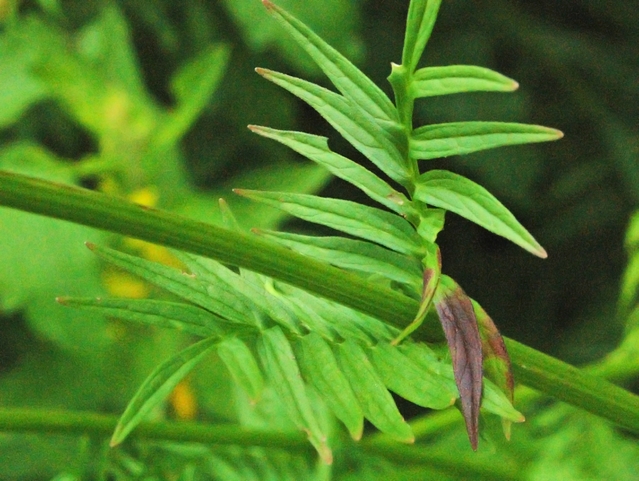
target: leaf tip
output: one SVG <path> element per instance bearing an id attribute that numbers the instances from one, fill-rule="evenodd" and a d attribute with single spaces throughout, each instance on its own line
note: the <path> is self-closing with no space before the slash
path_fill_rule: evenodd
<path id="1" fill-rule="evenodd" d="M 55 298 L 55 300 L 56 302 L 62 305 L 66 305 L 69 298 L 67 297 L 59 296 Z"/>
<path id="2" fill-rule="evenodd" d="M 92 251 L 95 250 L 96 246 L 94 243 L 90 242 L 86 241 L 88 242 L 85 242 L 85 246 L 90 250 Z"/>
<path id="3" fill-rule="evenodd" d="M 539 246 L 533 253 L 537 256 L 542 259 L 546 259 L 548 256 L 547 252 L 546 251 L 543 247 Z"/>
<path id="4" fill-rule="evenodd" d="M 275 5 L 269 0 L 262 0 L 262 2 L 264 6 L 267 10 L 271 11 L 275 9 Z"/>
<path id="5" fill-rule="evenodd" d="M 510 91 L 514 91 L 518 89 L 520 85 L 519 84 L 517 81 L 513 80 L 512 81 L 510 87 Z"/>

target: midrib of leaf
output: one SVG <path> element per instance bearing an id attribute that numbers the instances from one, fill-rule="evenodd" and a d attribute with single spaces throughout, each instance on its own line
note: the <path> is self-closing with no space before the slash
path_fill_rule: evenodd
<path id="1" fill-rule="evenodd" d="M 408 324 L 419 307 L 418 302 L 392 290 L 370 284 L 357 276 L 309 259 L 283 248 L 254 237 L 198 222 L 164 211 L 142 207 L 121 199 L 80 188 L 57 184 L 12 173 L 0 172 L 0 205 L 73 222 L 157 243 L 256 271 L 294 285 L 375 317 L 401 329 Z M 639 433 L 639 397 L 604 380 L 586 374 L 574 367 L 513 340 L 506 339 L 507 348 L 511 355 L 515 373 L 522 382 L 549 395 L 607 419 L 634 432 Z M 441 328 L 436 325 L 426 324 L 413 335 L 419 339 L 442 340 Z"/>

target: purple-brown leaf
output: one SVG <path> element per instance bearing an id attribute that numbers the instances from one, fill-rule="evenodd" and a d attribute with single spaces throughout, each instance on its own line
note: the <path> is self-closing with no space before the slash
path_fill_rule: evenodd
<path id="1" fill-rule="evenodd" d="M 447 276 L 441 275 L 439 286 L 434 297 L 434 304 L 444 331 L 451 354 L 455 380 L 460 396 L 462 412 L 471 446 L 473 450 L 477 450 L 479 415 L 483 383 L 483 371 L 482 344 L 472 303 L 470 299 L 456 282 Z"/>

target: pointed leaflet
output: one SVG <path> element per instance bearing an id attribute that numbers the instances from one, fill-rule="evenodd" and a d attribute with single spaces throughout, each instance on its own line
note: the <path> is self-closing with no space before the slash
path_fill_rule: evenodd
<path id="1" fill-rule="evenodd" d="M 474 152 L 503 146 L 556 140 L 562 137 L 563 133 L 555 129 L 536 125 L 500 122 L 470 121 L 472 122 L 457 122 L 422 126 L 413 131 L 410 141 L 410 157 L 418 159 L 426 160 L 456 155 L 462 155 Z"/>
<path id="2" fill-rule="evenodd" d="M 224 327 L 228 328 L 228 322 L 205 310 L 188 304 L 144 299 L 112 299 L 90 298 L 74 298 L 62 297 L 57 299 L 60 304 L 96 312 L 106 317 L 179 330 L 198 336 L 205 337 L 222 334 Z"/>
<path id="3" fill-rule="evenodd" d="M 413 257 L 402 255 L 371 243 L 340 237 L 323 237 L 309 236 L 272 231 L 254 230 L 259 235 L 263 235 L 302 254 L 338 267 L 374 274 L 417 287 L 420 279 L 420 268 L 419 261 Z"/>
<path id="4" fill-rule="evenodd" d="M 332 453 L 330 448 L 327 444 L 327 437 L 320 426 L 312 407 L 302 380 L 298 365 L 289 342 L 278 325 L 263 332 L 258 345 L 258 350 L 266 373 L 280 397 L 293 421 L 298 427 L 306 432 L 311 443 L 316 449 L 321 458 L 329 465 L 332 461 Z"/>
<path id="5" fill-rule="evenodd" d="M 477 450 L 479 413 L 482 391 L 483 376 L 482 369 L 482 347 L 476 319 L 471 301 L 457 284 L 447 276 L 441 275 L 440 284 L 434 296 L 434 304 L 441 322 L 451 354 L 456 384 L 460 394 L 462 412 L 472 449 Z"/>
<path id="6" fill-rule="evenodd" d="M 338 199 L 324 198 L 311 195 L 280 192 L 268 192 L 239 189 L 233 189 L 237 194 L 268 204 L 283 210 L 294 216 L 307 221 L 327 226 L 377 243 L 402 253 L 420 255 L 423 251 L 421 240 L 408 221 L 391 213 L 349 201 Z"/>
<path id="7" fill-rule="evenodd" d="M 267 79 L 287 90 L 310 105 L 342 135 L 352 145 L 391 178 L 402 185 L 406 185 L 413 175 L 396 145 L 391 139 L 393 133 L 380 127 L 367 113 L 355 107 L 349 100 L 338 94 L 307 81 L 265 69 L 255 69 L 258 73 Z"/>
<path id="8" fill-rule="evenodd" d="M 361 108 L 367 111 L 374 119 L 388 122 L 397 120 L 397 114 L 391 101 L 378 86 L 374 84 L 371 80 L 348 60 L 313 32 L 308 27 L 284 10 L 267 0 L 263 0 L 264 4 L 302 48 L 307 52 L 343 95 Z"/>
<path id="9" fill-rule="evenodd" d="M 360 406 L 346 378 L 340 369 L 331 348 L 321 336 L 314 332 L 300 338 L 295 344 L 295 350 L 298 356 L 300 366 L 304 379 L 316 389 L 336 417 L 344 423 L 353 439 L 357 440 L 361 438 L 363 430 L 363 414 Z"/>
<path id="10" fill-rule="evenodd" d="M 238 302 L 237 298 L 232 294 L 221 290 L 215 291 L 215 286 L 206 286 L 195 278 L 173 268 L 130 255 L 111 249 L 97 246 L 88 242 L 86 246 L 101 258 L 110 263 L 144 279 L 180 297 L 220 316 L 228 321 L 243 324 L 254 325 L 254 321 L 244 305 Z M 215 295 L 210 294 L 214 291 Z"/>
<path id="11" fill-rule="evenodd" d="M 405 195 L 392 188 L 389 184 L 365 168 L 353 161 L 330 150 L 326 137 L 318 136 L 301 132 L 277 130 L 260 126 L 249 126 L 250 130 L 260 135 L 277 141 L 287 146 L 311 160 L 323 166 L 336 176 L 352 184 L 364 192 L 372 199 L 384 205 L 395 212 L 408 217 L 416 217 L 417 214 Z"/>
<path id="12" fill-rule="evenodd" d="M 217 337 L 204 339 L 192 345 L 158 366 L 144 382 L 132 399 L 118 422 L 110 443 L 112 447 L 121 443 L 128 435 L 144 418 L 152 409 L 166 398 L 177 384 L 214 348 L 219 339 Z"/>
<path id="13" fill-rule="evenodd" d="M 369 349 L 373 363 L 387 388 L 404 398 L 420 406 L 435 409 L 443 409 L 452 405 L 457 397 L 457 394 L 451 391 L 447 382 L 442 376 L 437 376 L 430 370 L 424 369 L 400 351 L 397 347 L 387 343 L 382 342 Z"/>
<path id="14" fill-rule="evenodd" d="M 505 76 L 487 68 L 467 65 L 454 65 L 450 66 L 422 68 L 414 73 L 409 89 L 409 94 L 413 99 L 418 98 L 477 91 L 491 91 L 508 92 L 516 90 L 518 86 L 517 82 Z"/>
<path id="15" fill-rule="evenodd" d="M 477 302 L 472 301 L 474 310 L 478 323 L 479 331 L 482 343 L 482 347 L 484 366 L 484 375 L 489 379 L 494 382 L 499 389 L 506 395 L 511 404 L 514 402 L 514 382 L 511 367 L 511 362 L 503 339 L 497 328 L 492 320 L 481 306 Z M 510 440 L 510 421 L 504 419 L 502 422 L 506 438 Z"/>
<path id="16" fill-rule="evenodd" d="M 220 358 L 224 363 L 229 371 L 233 379 L 246 393 L 253 404 L 260 398 L 264 385 L 264 381 L 256 360 L 248 346 L 241 340 L 237 338 L 229 338 L 222 341 L 218 344 L 217 351 Z"/>
<path id="17" fill-rule="evenodd" d="M 392 397 L 362 348 L 354 341 L 348 339 L 344 342 L 337 345 L 338 357 L 340 365 L 346 376 L 363 410 L 365 417 L 381 431 L 400 441 L 410 443 L 414 442 L 414 436 L 410 427 L 405 421 L 399 412 Z"/>
<path id="18" fill-rule="evenodd" d="M 412 0 L 409 6 L 402 58 L 402 65 L 409 69 L 410 72 L 413 72 L 419 61 L 433 28 L 441 2 L 441 0 Z"/>
<path id="19" fill-rule="evenodd" d="M 506 207 L 484 188 L 464 177 L 447 171 L 437 170 L 432 170 L 421 175 L 416 185 L 414 197 L 424 203 L 451 211 L 479 225 L 496 234 L 506 238 L 535 255 L 542 258 L 547 258 L 546 252 Z"/>

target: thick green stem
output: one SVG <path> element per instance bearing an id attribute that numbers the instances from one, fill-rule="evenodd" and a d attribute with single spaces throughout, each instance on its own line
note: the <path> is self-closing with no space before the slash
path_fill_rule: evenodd
<path id="1" fill-rule="evenodd" d="M 19 175 L 0 172 L 0 205 L 70 221 L 134 237 L 209 257 L 228 263 L 244 267 L 292 284 L 373 316 L 402 329 L 411 321 L 419 307 L 418 302 L 391 290 L 375 286 L 358 277 L 309 259 L 254 237 L 237 233 L 161 211 L 141 207 L 123 200 L 83 189 L 55 184 Z M 514 341 L 506 340 L 518 380 L 558 399 L 598 415 L 639 434 L 639 397 L 604 380 L 591 376 L 567 364 Z M 442 339 L 441 327 L 434 325 L 426 324 L 413 335 L 421 339 Z"/>

